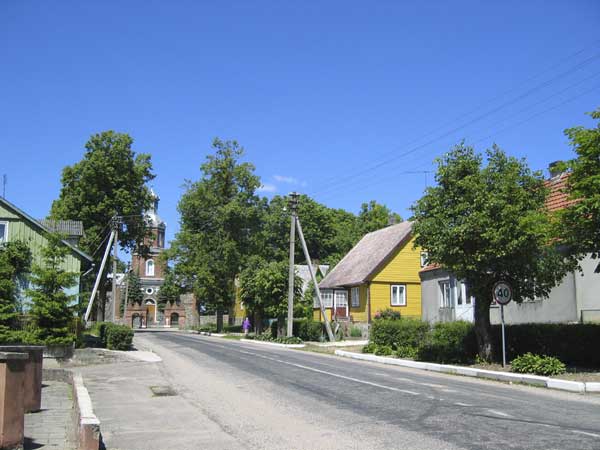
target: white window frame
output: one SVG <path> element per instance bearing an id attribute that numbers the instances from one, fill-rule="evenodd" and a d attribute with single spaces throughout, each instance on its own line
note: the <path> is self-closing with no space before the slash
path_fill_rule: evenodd
<path id="1" fill-rule="evenodd" d="M 0 225 L 4 225 L 4 232 L 1 236 L 0 234 L 0 244 L 2 243 L 6 243 L 8 240 L 8 234 L 9 222 L 7 221 L 0 221 Z"/>
<path id="2" fill-rule="evenodd" d="M 406 284 L 394 284 L 390 286 L 390 305 L 393 306 L 406 306 L 407 302 L 406 297 Z M 402 294 L 398 300 L 398 302 L 394 303 L 394 289 L 399 290 L 401 289 Z"/>
<path id="3" fill-rule="evenodd" d="M 155 264 L 153 260 L 151 259 L 146 261 L 145 274 L 147 276 L 154 276 L 155 274 Z"/>
<path id="4" fill-rule="evenodd" d="M 354 287 L 352 288 L 351 289 L 351 307 L 356 308 L 360 307 L 360 288 L 358 287 Z"/>
<path id="5" fill-rule="evenodd" d="M 329 289 L 322 289 L 321 291 L 320 289 L 321 298 L 323 302 L 324 308 L 332 308 L 333 306 L 333 290 Z M 315 294 L 313 304 L 314 308 L 320 308 L 317 296 Z"/>
<path id="6" fill-rule="evenodd" d="M 453 292 L 453 287 L 450 280 L 443 280 L 439 282 L 439 308 L 450 308 L 454 307 Z"/>
<path id="7" fill-rule="evenodd" d="M 428 252 L 424 251 L 421 251 L 420 254 L 420 267 L 423 268 L 427 266 L 428 264 Z"/>
<path id="8" fill-rule="evenodd" d="M 347 290 L 335 290 L 334 293 L 335 307 L 337 308 L 346 307 L 347 309 L 348 303 L 348 294 Z"/>

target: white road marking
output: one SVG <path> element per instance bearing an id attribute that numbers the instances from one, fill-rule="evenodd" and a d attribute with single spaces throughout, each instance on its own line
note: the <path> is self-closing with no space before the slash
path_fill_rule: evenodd
<path id="1" fill-rule="evenodd" d="M 512 417 L 512 416 L 506 413 L 499 411 L 491 409 L 488 409 L 488 412 L 504 417 Z"/>
<path id="2" fill-rule="evenodd" d="M 430 383 L 426 383 L 420 382 L 418 384 L 425 386 L 436 388 L 444 388 L 447 386 L 443 385 Z"/>
<path id="3" fill-rule="evenodd" d="M 473 405 L 465 403 L 460 402 L 456 402 L 453 404 L 457 406 L 468 407 L 472 407 Z"/>
<path id="4" fill-rule="evenodd" d="M 286 361 L 250 352 L 243 352 L 251 355 L 265 359 L 277 362 L 291 366 L 315 372 L 358 383 L 380 388 L 396 392 L 404 393 L 409 395 L 418 396 L 420 395 L 420 393 L 408 390 L 401 389 L 381 384 L 342 375 L 331 372 L 318 369 L 300 364 L 293 363 Z"/>
<path id="5" fill-rule="evenodd" d="M 572 432 L 573 433 L 580 434 L 593 437 L 600 438 L 600 434 L 591 433 L 582 431 L 575 430 L 571 430 Z"/>

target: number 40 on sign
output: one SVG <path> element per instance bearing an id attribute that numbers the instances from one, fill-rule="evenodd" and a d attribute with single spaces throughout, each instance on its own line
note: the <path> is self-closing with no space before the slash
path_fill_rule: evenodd
<path id="1" fill-rule="evenodd" d="M 498 304 L 502 305 L 506 305 L 511 301 L 512 297 L 512 290 L 509 284 L 502 281 L 495 284 L 493 290 L 493 295 L 494 299 Z"/>

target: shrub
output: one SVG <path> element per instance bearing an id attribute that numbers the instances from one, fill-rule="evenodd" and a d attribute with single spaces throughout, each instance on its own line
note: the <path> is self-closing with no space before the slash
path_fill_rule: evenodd
<path id="1" fill-rule="evenodd" d="M 523 355 L 519 356 L 512 360 L 511 365 L 511 371 L 518 373 L 528 373 L 545 376 L 558 375 L 564 373 L 566 369 L 564 364 L 558 359 L 553 357 L 536 355 L 530 353 L 526 353 Z"/>
<path id="2" fill-rule="evenodd" d="M 243 332 L 242 327 L 242 325 L 225 325 L 224 324 L 223 329 L 224 332 L 239 333 Z M 215 324 L 215 328 L 216 330 L 216 326 Z"/>
<path id="3" fill-rule="evenodd" d="M 401 313 L 398 311 L 394 310 L 390 308 L 388 308 L 382 311 L 377 311 L 374 317 L 375 320 L 381 320 L 379 319 L 388 320 L 400 320 L 401 318 Z"/>
<path id="4" fill-rule="evenodd" d="M 207 332 L 214 333 L 217 331 L 217 327 L 215 323 L 209 323 L 196 327 L 195 329 L 200 332 Z"/>
<path id="5" fill-rule="evenodd" d="M 477 352 L 477 347 L 473 324 L 463 321 L 455 321 L 457 322 L 436 323 L 428 334 L 425 340 L 419 349 L 417 357 L 421 360 L 442 363 L 468 363 L 473 361 Z"/>
<path id="6" fill-rule="evenodd" d="M 362 353 L 374 353 L 377 347 L 376 343 L 370 342 L 362 348 Z"/>
<path id="7" fill-rule="evenodd" d="M 418 349 L 414 347 L 410 346 L 399 346 L 395 352 L 395 356 L 399 358 L 403 358 L 416 359 L 418 354 Z"/>
<path id="8" fill-rule="evenodd" d="M 124 325 L 119 325 L 110 323 L 105 326 L 106 334 L 106 348 L 113 350 L 130 350 L 134 334 L 132 329 Z"/>
<path id="9" fill-rule="evenodd" d="M 297 336 L 304 341 L 320 341 L 323 334 L 323 324 L 317 321 L 304 319 L 304 320 L 299 321 L 297 328 L 298 332 Z"/>
<path id="10" fill-rule="evenodd" d="M 371 341 L 379 346 L 389 346 L 396 350 L 400 346 L 409 346 L 418 348 L 424 340 L 429 327 L 428 323 L 415 319 L 402 319 L 398 320 L 392 319 L 381 319 L 373 322 L 371 332 Z"/>
<path id="11" fill-rule="evenodd" d="M 273 342 L 284 344 L 302 344 L 303 341 L 299 337 L 293 336 L 289 337 L 284 337 L 272 339 Z"/>
<path id="12" fill-rule="evenodd" d="M 109 323 L 110 322 L 97 322 L 92 326 L 91 331 L 91 333 L 100 339 L 100 344 L 101 342 L 102 347 L 106 347 L 106 328 Z"/>
<path id="13" fill-rule="evenodd" d="M 263 333 L 256 335 L 254 339 L 256 340 L 263 341 L 272 341 L 273 339 L 270 329 L 263 332 Z"/>
<path id="14" fill-rule="evenodd" d="M 393 355 L 394 351 L 391 346 L 387 345 L 377 345 L 375 349 L 374 354 L 380 356 L 389 356 Z"/>
<path id="15" fill-rule="evenodd" d="M 350 337 L 358 338 L 362 337 L 362 331 L 359 327 L 355 326 L 351 326 L 349 334 L 350 334 Z"/>

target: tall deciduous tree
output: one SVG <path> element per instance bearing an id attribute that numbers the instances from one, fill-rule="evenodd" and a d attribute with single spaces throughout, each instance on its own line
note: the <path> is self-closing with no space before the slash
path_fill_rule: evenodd
<path id="1" fill-rule="evenodd" d="M 185 280 L 185 284 L 192 289 L 202 305 L 217 312 L 217 327 L 222 329 L 222 312 L 231 307 L 235 298 L 235 277 L 241 271 L 248 256 L 256 251 L 257 243 L 255 239 L 260 223 L 262 201 L 255 193 L 260 184 L 259 178 L 254 174 L 254 165 L 240 162 L 244 150 L 236 141 L 222 141 L 216 138 L 213 143 L 214 154 L 208 156 L 206 162 L 201 166 L 202 178 L 196 182 L 187 182 L 186 191 L 179 202 L 178 209 L 181 215 L 181 230 L 177 235 L 169 254 L 174 263 L 177 274 Z"/>
<path id="2" fill-rule="evenodd" d="M 0 343 L 6 343 L 17 341 L 18 337 L 14 330 L 16 321 L 18 314 L 19 292 L 21 283 L 26 275 L 28 274 L 31 262 L 31 253 L 27 245 L 19 241 L 13 241 L 0 245 Z"/>
<path id="3" fill-rule="evenodd" d="M 79 245 L 87 252 L 94 255 L 97 269 L 107 243 L 103 239 L 108 231 L 107 225 L 114 215 L 124 216 L 125 225 L 119 235 L 119 242 L 122 248 L 131 250 L 142 243 L 146 233 L 144 213 L 151 205 L 151 193 L 146 183 L 154 178 L 150 156 L 142 153 L 136 154 L 132 149 L 133 140 L 129 135 L 110 131 L 106 131 L 92 136 L 85 146 L 86 151 L 82 160 L 74 165 L 65 167 L 62 174 L 62 186 L 59 198 L 52 203 L 51 217 L 55 219 L 82 220 L 86 233 Z M 102 320 L 105 311 L 108 264 L 100 287 L 100 305 Z"/>
<path id="4" fill-rule="evenodd" d="M 472 148 L 461 144 L 438 160 L 437 186 L 428 188 L 424 196 L 413 205 L 415 223 L 416 245 L 428 251 L 429 260 L 442 266 L 466 282 L 475 296 L 475 326 L 480 356 L 488 361 L 492 356 L 492 347 L 489 308 L 492 301 L 492 289 L 495 282 L 505 280 L 512 284 L 514 300 L 519 303 L 528 298 L 545 297 L 571 267 L 570 262 L 561 255 L 554 245 L 551 222 L 545 210 L 545 199 L 547 194 L 541 174 L 532 172 L 524 161 L 509 157 L 496 146 L 487 152 L 487 166 L 483 167 L 483 159 Z"/>
<path id="5" fill-rule="evenodd" d="M 377 203 L 374 199 L 369 202 L 362 204 L 358 217 L 357 230 L 358 234 L 362 237 L 364 234 L 384 228 L 393 223 L 400 223 L 403 219 L 396 213 L 394 213 L 384 205 Z"/>
<path id="6" fill-rule="evenodd" d="M 568 191 L 571 199 L 577 201 L 561 212 L 562 220 L 562 229 L 561 238 L 570 248 L 578 259 L 590 253 L 593 258 L 600 259 L 600 109 L 589 114 L 594 119 L 599 120 L 598 125 L 594 128 L 575 127 L 565 130 L 577 155 L 576 159 L 569 161 L 568 166 L 571 172 L 567 180 Z M 596 273 L 600 273 L 600 261 L 595 269 Z"/>
<path id="7" fill-rule="evenodd" d="M 278 336 L 283 336 L 285 332 L 285 325 L 287 312 L 288 280 L 288 267 L 286 261 L 278 261 L 265 262 L 256 258 L 240 275 L 240 298 L 246 308 L 254 314 L 254 324 L 260 329 L 257 323 L 264 317 L 276 317 L 278 321 Z M 305 316 L 304 303 L 302 296 L 302 281 L 297 275 L 294 282 L 294 316 Z"/>
<path id="8" fill-rule="evenodd" d="M 74 316 L 71 306 L 74 296 L 66 294 L 66 290 L 73 287 L 76 283 L 78 274 L 64 270 L 62 266 L 68 254 L 68 249 L 57 235 L 48 235 L 48 243 L 42 250 L 42 264 L 33 264 L 31 279 L 33 288 L 28 290 L 32 303 L 30 314 L 36 326 L 34 332 L 37 339 L 47 344 L 63 344 L 72 342 L 75 337 L 70 326 Z"/>

